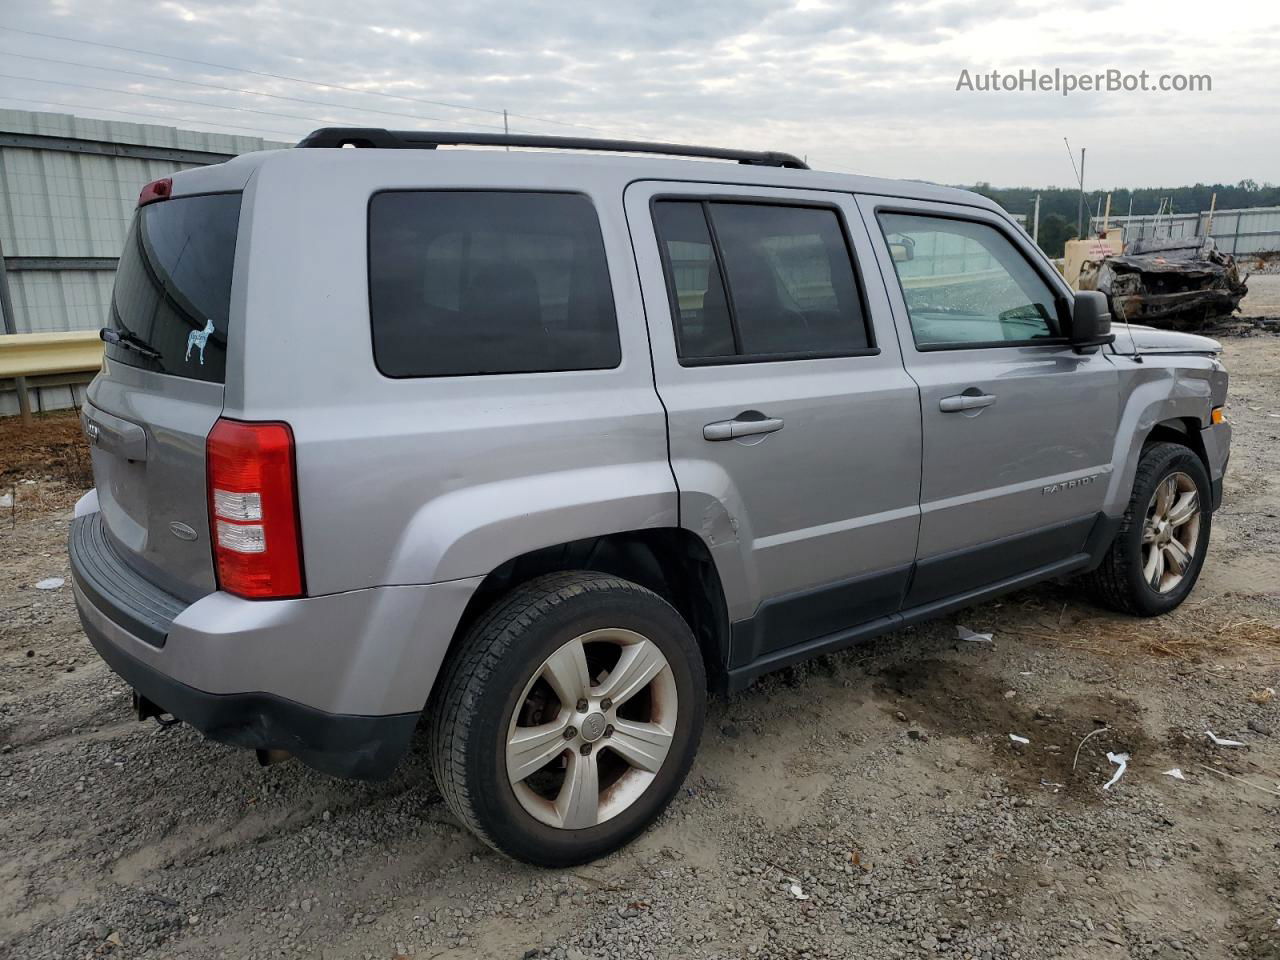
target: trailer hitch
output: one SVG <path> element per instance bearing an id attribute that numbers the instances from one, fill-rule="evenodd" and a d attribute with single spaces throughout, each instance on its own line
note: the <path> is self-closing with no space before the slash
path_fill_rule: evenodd
<path id="1" fill-rule="evenodd" d="M 161 727 L 170 727 L 181 722 L 178 718 L 173 716 L 133 689 L 132 694 L 132 707 L 138 721 L 144 721 L 152 717 Z"/>

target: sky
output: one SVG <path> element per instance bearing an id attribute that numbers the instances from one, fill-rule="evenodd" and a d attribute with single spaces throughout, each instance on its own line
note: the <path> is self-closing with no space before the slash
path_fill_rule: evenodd
<path id="1" fill-rule="evenodd" d="M 442 3 L 407 0 L 213 0 L 7 0 L 0 19 L 0 106 L 293 140 L 325 124 L 500 132 L 506 108 L 512 131 L 668 141 L 789 151 L 821 169 L 958 184 L 1069 186 L 1076 176 L 1064 139 L 1087 153 L 1087 189 L 1280 180 L 1280 2 L 1257 0 L 1214 5 L 1201 0 L 717 0 L 534 3 L 512 0 Z M 1110 69 L 1128 73 L 1209 75 L 1212 90 L 1199 92 L 1061 92 L 957 90 L 964 71 L 974 88 L 989 71 L 1092 74 Z"/>

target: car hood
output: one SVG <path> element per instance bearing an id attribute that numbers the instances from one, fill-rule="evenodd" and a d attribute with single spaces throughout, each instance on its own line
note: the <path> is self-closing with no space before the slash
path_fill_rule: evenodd
<path id="1" fill-rule="evenodd" d="M 1135 352 L 1147 354 L 1199 354 L 1216 355 L 1221 353 L 1222 347 L 1219 342 L 1211 338 L 1193 334 L 1159 329 L 1138 324 L 1114 323 L 1110 327 L 1115 336 L 1113 347 L 1116 353 L 1132 356 Z"/>

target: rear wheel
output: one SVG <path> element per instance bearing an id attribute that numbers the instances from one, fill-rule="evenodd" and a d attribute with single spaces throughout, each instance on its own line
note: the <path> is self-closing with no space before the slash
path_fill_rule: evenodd
<path id="1" fill-rule="evenodd" d="M 592 572 L 550 574 L 525 584 L 497 603 L 472 627 L 446 672 L 432 711 L 430 739 L 433 769 L 442 794 L 455 815 L 490 845 L 513 857 L 544 866 L 563 866 L 593 860 L 626 844 L 661 813 L 687 774 L 699 739 L 705 707 L 705 678 L 699 647 L 683 618 L 659 596 L 627 580 Z"/>
<path id="2" fill-rule="evenodd" d="M 1085 579 L 1092 595 L 1106 607 L 1142 616 L 1160 615 L 1177 607 L 1193 589 L 1202 568 L 1209 541 L 1211 523 L 1209 478 L 1201 459 L 1191 450 L 1176 443 L 1157 443 L 1145 448 L 1138 467 L 1130 503 L 1115 538 L 1100 567 Z"/>

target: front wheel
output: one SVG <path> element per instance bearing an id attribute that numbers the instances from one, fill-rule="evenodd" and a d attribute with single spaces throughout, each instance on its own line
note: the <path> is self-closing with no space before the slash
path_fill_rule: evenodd
<path id="1" fill-rule="evenodd" d="M 1211 504 L 1210 480 L 1202 461 L 1192 450 L 1178 444 L 1159 442 L 1144 449 L 1136 474 L 1130 502 L 1115 538 L 1100 567 L 1085 579 L 1093 597 L 1106 607 L 1141 616 L 1164 614 L 1180 605 L 1193 588 L 1202 569 L 1210 538 Z"/>
<path id="2" fill-rule="evenodd" d="M 685 619 L 659 596 L 631 582 L 595 572 L 556 573 L 530 581 L 498 602 L 471 628 L 447 670 L 432 709 L 430 738 L 432 765 L 439 788 L 452 811 L 485 842 L 512 857 L 543 866 L 561 867 L 596 859 L 628 843 L 662 812 L 688 773 L 700 736 L 707 695 L 701 654 Z"/>

